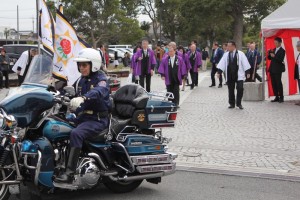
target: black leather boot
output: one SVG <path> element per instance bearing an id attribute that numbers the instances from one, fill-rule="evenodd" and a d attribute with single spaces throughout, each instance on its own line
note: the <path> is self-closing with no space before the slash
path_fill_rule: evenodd
<path id="1" fill-rule="evenodd" d="M 81 149 L 80 148 L 72 147 L 71 147 L 70 151 L 67 165 L 66 172 L 65 172 L 57 177 L 56 177 L 54 181 L 56 182 L 65 183 L 71 183 L 72 181 L 73 176 L 76 170 L 77 164 L 79 157 Z"/>

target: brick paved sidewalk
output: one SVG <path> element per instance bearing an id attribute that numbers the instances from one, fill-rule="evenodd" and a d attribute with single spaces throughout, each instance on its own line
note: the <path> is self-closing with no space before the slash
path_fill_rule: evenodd
<path id="1" fill-rule="evenodd" d="M 233 109 L 233 110 L 228 109 L 227 87 L 220 88 L 209 88 L 210 83 L 209 72 L 200 74 L 200 76 L 203 80 L 199 86 L 187 97 L 181 105 L 176 128 L 165 130 L 165 136 L 172 137 L 173 141 L 169 145 L 169 150 L 179 154 L 178 163 L 179 166 L 206 168 L 237 171 L 254 171 L 259 173 L 282 174 L 286 175 L 295 174 L 300 175 L 300 107 L 294 105 L 294 101 L 287 101 L 282 104 L 276 103 L 272 103 L 268 100 L 263 102 L 243 102 L 244 110 Z M 298 96 L 285 99 L 300 99 Z"/>

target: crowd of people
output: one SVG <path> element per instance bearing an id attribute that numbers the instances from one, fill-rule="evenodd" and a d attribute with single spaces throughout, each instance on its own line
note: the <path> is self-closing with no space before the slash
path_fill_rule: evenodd
<path id="1" fill-rule="evenodd" d="M 230 41 L 221 45 L 214 41 L 210 54 L 208 46 L 201 50 L 197 45 L 197 41 L 192 41 L 187 49 L 182 46 L 177 46 L 176 42 L 171 42 L 167 45 L 163 45 L 157 46 L 153 51 L 149 46 L 148 40 L 143 40 L 141 44 L 136 46 L 132 56 L 128 53 L 124 56 L 123 63 L 125 67 L 130 66 L 132 75 L 132 82 L 141 85 L 147 92 L 151 92 L 151 77 L 156 73 L 160 75 L 166 86 L 167 91 L 174 94 L 173 102 L 179 107 L 180 93 L 180 87 L 183 92 L 188 84 L 192 90 L 199 85 L 198 78 L 200 69 L 206 72 L 208 63 L 211 62 L 211 85 L 208 87 L 213 87 L 217 86 L 215 78 L 217 74 L 218 84 L 218 88 L 222 88 L 224 84 L 228 86 L 229 108 L 233 108 L 237 107 L 243 109 L 241 102 L 243 95 L 243 86 L 244 82 L 254 82 L 257 80 L 262 83 L 262 78 L 257 72 L 263 59 L 261 54 L 257 48 L 255 42 L 247 43 L 247 50 L 245 53 L 236 49 L 236 45 L 234 41 Z M 285 70 L 284 60 L 285 56 L 285 50 L 281 47 L 282 39 L 277 37 L 273 40 L 276 48 L 268 51 L 266 59 L 270 60 L 268 71 L 275 99 L 270 102 L 284 102 L 284 96 L 282 82 L 282 74 Z M 12 70 L 18 74 L 19 86 L 23 82 L 32 59 L 37 53 L 36 48 L 23 52 L 23 53 Z M 9 65 L 9 58 L 6 54 L 6 50 L 2 48 L 0 58 L 0 89 L 4 86 L 9 89 L 9 80 L 8 75 L 10 70 Z M 102 60 L 101 69 L 106 70 L 109 63 L 109 57 L 104 45 L 100 45 L 98 49 Z M 295 62 L 295 78 L 298 82 L 300 89 L 300 80 L 299 76 L 300 66 L 300 53 Z M 297 44 L 297 50 L 300 52 L 300 40 Z M 115 66 L 119 66 L 118 59 L 115 59 Z M 235 88 L 238 94 L 235 97 Z M 2 83 L 5 76 L 5 84 Z"/>
<path id="2" fill-rule="evenodd" d="M 257 71 L 262 59 L 261 55 L 257 49 L 254 42 L 250 43 L 246 53 L 236 50 L 236 46 L 234 41 L 223 43 L 221 47 L 217 42 L 214 42 L 210 56 L 208 47 L 201 50 L 197 45 L 197 41 L 192 41 L 187 49 L 182 46 L 177 46 L 175 42 L 171 42 L 167 45 L 157 46 L 154 51 L 150 48 L 147 40 L 143 40 L 141 46 L 136 46 L 131 61 L 132 82 L 139 84 L 149 92 L 151 91 L 151 77 L 155 73 L 160 74 L 166 85 L 167 92 L 172 92 L 174 96 L 173 102 L 179 107 L 180 93 L 180 85 L 183 92 L 185 89 L 186 85 L 189 85 L 191 90 L 198 86 L 199 69 L 206 71 L 209 60 L 212 66 L 211 75 L 211 85 L 208 87 L 215 87 L 216 83 L 215 76 L 217 75 L 219 81 L 218 88 L 222 88 L 224 79 L 228 87 L 230 108 L 234 108 L 236 106 L 241 109 L 243 109 L 241 102 L 243 94 L 243 85 L 244 81 L 249 82 L 262 81 L 261 77 L 258 75 Z M 235 84 L 237 89 L 237 96 L 235 99 Z"/>

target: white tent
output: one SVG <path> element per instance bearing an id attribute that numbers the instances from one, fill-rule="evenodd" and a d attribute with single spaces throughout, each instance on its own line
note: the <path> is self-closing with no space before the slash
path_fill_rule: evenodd
<path id="1" fill-rule="evenodd" d="M 298 53 L 295 47 L 298 40 L 300 40 L 300 0 L 288 0 L 288 1 L 264 19 L 262 20 L 261 25 L 262 41 L 263 39 L 262 46 L 263 46 L 262 51 L 263 52 L 274 48 L 274 37 L 280 37 L 283 41 L 282 45 L 286 52 L 285 61 L 286 71 L 282 75 L 282 79 L 284 90 L 284 95 L 292 95 L 297 93 L 297 84 L 294 78 L 294 73 L 295 61 Z M 274 96 L 272 88 L 271 81 L 268 81 L 269 96 Z M 267 70 L 271 61 L 267 60 Z M 265 80 L 265 72 L 263 72 L 263 80 Z M 267 78 L 270 80 L 270 77 Z"/>
<path id="2" fill-rule="evenodd" d="M 300 0 L 288 0 L 285 4 L 280 7 L 268 16 L 262 20 L 261 24 L 261 28 L 263 37 L 270 37 L 275 34 L 276 34 L 278 30 L 283 29 L 300 29 Z"/>

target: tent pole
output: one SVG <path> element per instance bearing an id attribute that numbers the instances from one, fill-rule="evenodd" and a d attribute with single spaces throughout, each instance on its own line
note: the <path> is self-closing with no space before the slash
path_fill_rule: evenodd
<path id="1" fill-rule="evenodd" d="M 265 39 L 263 35 L 262 37 L 262 46 L 261 44 L 262 48 L 261 52 L 262 54 L 262 62 L 263 60 L 262 65 L 262 81 L 263 85 L 262 92 L 263 102 L 265 99 L 265 87 L 266 83 L 265 85 L 266 81 L 266 62 L 265 49 L 265 45 L 264 43 Z"/>

